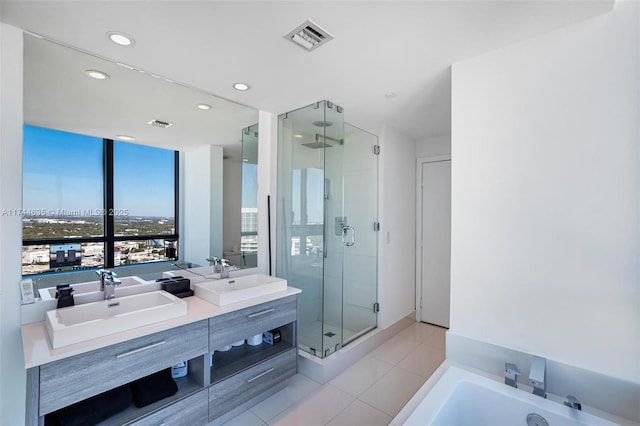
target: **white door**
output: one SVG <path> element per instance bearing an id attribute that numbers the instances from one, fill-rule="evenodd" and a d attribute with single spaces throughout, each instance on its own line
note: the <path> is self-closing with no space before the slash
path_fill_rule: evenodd
<path id="1" fill-rule="evenodd" d="M 450 263 L 451 231 L 451 160 L 444 161 L 426 162 L 422 164 L 422 182 L 421 219 L 422 223 L 421 283 L 421 321 L 430 323 L 444 327 L 449 328 L 450 298 Z"/>

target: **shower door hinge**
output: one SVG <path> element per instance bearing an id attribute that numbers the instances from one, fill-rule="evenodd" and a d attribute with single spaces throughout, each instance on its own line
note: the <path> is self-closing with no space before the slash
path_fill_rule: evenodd
<path id="1" fill-rule="evenodd" d="M 374 231 L 379 232 L 381 227 L 380 222 L 376 222 L 378 221 L 374 222 Z"/>
<path id="2" fill-rule="evenodd" d="M 381 151 L 381 149 L 380 145 L 374 145 L 373 151 L 374 149 L 374 155 L 379 155 Z"/>
<path id="3" fill-rule="evenodd" d="M 380 306 L 378 302 L 375 302 L 373 305 L 373 309 L 374 313 L 379 313 L 380 309 Z"/>

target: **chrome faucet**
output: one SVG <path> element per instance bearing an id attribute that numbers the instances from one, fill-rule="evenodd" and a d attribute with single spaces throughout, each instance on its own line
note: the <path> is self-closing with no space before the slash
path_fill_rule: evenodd
<path id="1" fill-rule="evenodd" d="M 515 364 L 511 363 L 505 363 L 505 384 L 517 388 L 517 376 L 521 374 L 519 370 Z"/>
<path id="2" fill-rule="evenodd" d="M 100 269 L 95 272 L 100 276 L 100 291 L 104 292 L 104 299 L 109 300 L 115 298 L 115 287 L 119 285 L 122 282 L 118 279 L 114 277 L 118 276 L 113 272 L 106 269 Z"/>
<path id="3" fill-rule="evenodd" d="M 542 357 L 536 356 L 532 356 L 532 360 L 529 378 L 531 380 L 533 387 L 533 394 L 545 398 L 547 397 L 546 392 L 546 359 Z"/>
<path id="4" fill-rule="evenodd" d="M 215 257 L 215 256 L 206 260 L 213 261 L 214 269 L 214 273 L 221 273 L 223 268 L 222 269 L 222 265 L 223 259 L 219 257 Z"/>
<path id="5" fill-rule="evenodd" d="M 574 409 L 581 410 L 581 404 L 578 399 L 574 396 L 572 395 L 568 395 L 566 401 L 564 401 L 564 405 Z"/>
<path id="6" fill-rule="evenodd" d="M 218 259 L 218 265 L 220 265 L 220 279 L 229 278 L 229 268 L 230 266 L 227 259 Z"/>

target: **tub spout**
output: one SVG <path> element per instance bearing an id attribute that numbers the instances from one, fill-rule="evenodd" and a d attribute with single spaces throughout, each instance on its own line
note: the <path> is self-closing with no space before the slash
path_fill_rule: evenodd
<path id="1" fill-rule="evenodd" d="M 517 388 L 517 376 L 521 374 L 519 370 L 515 364 L 511 363 L 505 363 L 505 384 Z"/>
<path id="2" fill-rule="evenodd" d="M 568 395 L 566 401 L 564 401 L 564 405 L 579 410 L 581 410 L 581 404 L 578 399 L 574 396 L 572 395 Z"/>
<path id="3" fill-rule="evenodd" d="M 533 355 L 532 360 L 531 367 L 529 377 L 532 383 L 533 387 L 533 394 L 541 397 L 546 398 L 546 359 L 542 357 L 537 356 Z"/>

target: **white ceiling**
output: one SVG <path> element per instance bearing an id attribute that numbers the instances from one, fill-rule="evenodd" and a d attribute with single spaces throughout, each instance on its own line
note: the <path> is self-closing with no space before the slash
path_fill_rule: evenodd
<path id="1" fill-rule="evenodd" d="M 345 121 L 377 133 L 383 125 L 391 125 L 416 141 L 450 133 L 450 64 L 610 10 L 614 0 L 526 1 L 522 0 L 464 1 L 188 1 L 1 1 L 1 7 L 2 21 L 119 62 L 134 66 L 261 110 L 282 113 L 326 98 L 345 108 Z M 309 18 L 336 37 L 311 53 L 283 39 L 283 35 Z M 135 37 L 136 45 L 130 48 L 115 46 L 104 34 L 110 30 L 122 31 Z M 236 92 L 231 85 L 239 80 L 251 84 L 251 91 Z M 396 97 L 386 98 L 386 93 L 397 93 Z"/>
<path id="2" fill-rule="evenodd" d="M 187 150 L 205 145 L 217 145 L 226 146 L 225 154 L 239 161 L 242 129 L 258 122 L 256 110 L 203 92 L 172 83 L 60 45 L 26 34 L 24 40 L 24 119 L 28 124 L 100 137 L 116 139 L 119 134 L 136 137 L 135 142 L 172 149 Z M 85 70 L 98 70 L 110 76 L 107 80 L 96 80 L 85 76 Z M 172 123 L 171 127 L 161 128 L 147 124 L 154 119 Z M 206 111 L 196 108 L 201 103 L 210 105 L 212 109 Z"/>

